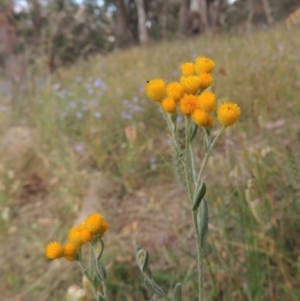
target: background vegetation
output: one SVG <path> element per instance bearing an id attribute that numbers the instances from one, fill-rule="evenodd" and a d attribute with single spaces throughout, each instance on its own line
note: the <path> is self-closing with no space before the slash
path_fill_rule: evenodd
<path id="1" fill-rule="evenodd" d="M 298 26 L 288 29 L 279 21 L 270 28 L 255 29 L 256 22 L 239 32 L 238 26 L 223 27 L 221 35 L 210 32 L 193 38 L 164 40 L 159 43 L 150 43 L 147 47 L 133 46 L 127 49 L 96 48 L 94 55 L 86 55 L 72 41 L 80 36 L 75 34 L 67 37 L 55 53 L 60 61 L 50 73 L 42 43 L 37 47 L 30 47 L 34 42 L 21 42 L 33 37 L 21 24 L 17 44 L 18 50 L 7 53 L 3 65 L 7 66 L 7 58 L 13 54 L 19 68 L 24 61 L 24 78 L 18 70 L 19 78 L 9 77 L 14 68 L 2 70 L 0 100 L 1 145 L 0 174 L 0 242 L 1 300 L 64 300 L 67 288 L 72 284 L 80 284 L 80 274 L 76 265 L 62 260 L 49 264 L 43 254 L 45 245 L 55 237 L 63 241 L 67 231 L 82 214 L 95 209 L 103 213 L 111 226 L 104 238 L 106 245 L 105 258 L 111 300 L 150 300 L 134 261 L 134 246 L 140 245 L 150 251 L 155 278 L 167 291 L 178 281 L 183 281 L 186 299 L 194 300 L 196 295 L 194 256 L 194 240 L 184 194 L 175 182 L 172 170 L 172 151 L 166 126 L 157 106 L 145 98 L 143 88 L 146 81 L 155 77 L 163 77 L 167 82 L 179 77 L 179 65 L 200 55 L 212 57 L 217 64 L 213 89 L 219 98 L 228 97 L 242 106 L 241 121 L 223 136 L 209 162 L 207 176 L 210 223 L 205 276 L 207 300 L 300 300 L 299 225 L 300 211 L 299 204 L 300 174 L 299 159 L 299 102 L 300 76 Z M 285 17 L 283 10 L 274 11 L 275 19 Z M 64 60 L 63 52 L 71 46 L 70 59 Z M 41 31 L 54 30 L 51 26 L 44 26 Z M 237 1 L 236 5 L 246 5 L 247 1 Z M 95 54 L 100 49 L 106 53 Z"/>

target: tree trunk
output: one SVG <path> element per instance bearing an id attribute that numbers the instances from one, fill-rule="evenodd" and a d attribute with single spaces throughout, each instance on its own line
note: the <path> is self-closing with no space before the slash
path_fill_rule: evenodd
<path id="1" fill-rule="evenodd" d="M 30 0 L 28 1 L 31 7 L 31 11 L 33 12 L 33 16 L 32 19 L 35 26 L 35 29 L 39 30 L 40 25 L 41 21 L 41 12 L 40 5 L 38 1 L 39 0 Z"/>
<path id="2" fill-rule="evenodd" d="M 39 0 L 30 0 L 28 1 L 31 7 L 32 15 L 32 19 L 34 27 L 33 36 L 33 43 L 34 43 L 36 47 L 38 47 L 41 41 L 40 42 L 41 23 L 41 12 L 40 5 L 38 1 Z"/>
<path id="3" fill-rule="evenodd" d="M 142 45 L 146 44 L 149 42 L 148 31 L 147 33 L 146 22 L 146 15 L 145 11 L 144 4 L 143 0 L 135 0 L 136 5 L 137 9 L 138 19 L 138 28 L 139 40 Z"/>
<path id="4" fill-rule="evenodd" d="M 226 10 L 227 4 L 227 0 L 215 0 L 208 3 L 208 9 L 210 22 L 210 26 L 214 32 L 219 32 L 219 31 L 224 24 L 224 14 Z"/>
<path id="5" fill-rule="evenodd" d="M 18 40 L 17 33 L 17 26 L 14 15 L 13 8 L 13 0 L 8 0 L 0 9 L 0 55 L 4 65 L 5 76 L 8 80 L 9 92 L 12 104 L 15 105 L 18 95 L 20 88 L 25 84 L 26 76 L 26 62 L 24 56 L 20 55 L 17 55 Z"/>
<path id="6" fill-rule="evenodd" d="M 168 17 L 168 5 L 169 0 L 165 0 L 164 2 L 163 0 L 163 4 L 161 12 L 161 18 L 162 34 L 162 38 L 165 39 L 166 39 L 167 35 L 167 31 Z"/>
<path id="7" fill-rule="evenodd" d="M 219 20 L 220 2 L 220 0 L 215 0 L 208 4 L 208 11 L 211 27 L 214 32 L 216 31 L 218 26 Z"/>
<path id="8" fill-rule="evenodd" d="M 191 0 L 190 3 L 190 8 L 189 8 L 191 12 L 196 11 L 194 12 L 199 12 L 200 10 L 200 1 L 202 0 Z"/>
<path id="9" fill-rule="evenodd" d="M 17 31 L 16 24 L 13 12 L 13 4 L 12 0 L 6 2 L 4 6 L 0 8 L 0 46 L 0 50 L 3 54 L 4 57 L 14 52 L 14 49 L 17 43 L 17 37 L 16 33 Z"/>
<path id="10" fill-rule="evenodd" d="M 184 36 L 188 35 L 189 31 L 189 27 L 188 25 L 189 23 L 188 18 L 189 14 L 190 0 L 182 0 L 179 13 L 179 27 L 178 32 L 179 36 Z"/>
<path id="11" fill-rule="evenodd" d="M 204 32 L 205 31 L 209 28 L 208 19 L 207 15 L 208 15 L 207 7 L 207 3 L 206 1 L 208 0 L 198 0 L 199 2 L 199 11 L 201 18 L 202 24 L 204 28 Z"/>
<path id="12" fill-rule="evenodd" d="M 190 3 L 189 19 L 190 27 L 189 25 L 190 33 L 193 35 L 195 35 L 205 31 L 206 28 L 204 24 L 205 21 L 202 21 L 206 18 L 207 21 L 207 16 L 203 17 L 203 8 L 200 6 L 203 4 L 199 3 L 203 0 L 191 0 Z M 205 6 L 206 4 L 206 0 L 204 0 L 205 2 Z M 207 11 L 207 9 L 204 10 Z"/>
<path id="13" fill-rule="evenodd" d="M 273 23 L 273 18 L 271 8 L 268 0 L 261 0 L 264 12 L 268 25 L 272 25 Z"/>
<path id="14" fill-rule="evenodd" d="M 116 34 L 117 46 L 120 47 L 128 46 L 132 44 L 133 42 L 133 36 L 130 30 L 128 23 L 126 14 L 125 7 L 123 0 L 115 0 L 116 8 Z"/>

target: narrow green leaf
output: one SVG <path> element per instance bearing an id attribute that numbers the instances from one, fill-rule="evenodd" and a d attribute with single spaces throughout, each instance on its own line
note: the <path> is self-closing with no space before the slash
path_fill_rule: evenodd
<path id="1" fill-rule="evenodd" d="M 100 262 L 96 262 L 96 266 L 95 270 L 97 274 L 97 275 L 102 281 L 106 279 L 107 273 L 106 275 L 106 270 L 102 263 Z"/>
<path id="2" fill-rule="evenodd" d="M 208 229 L 208 222 L 209 218 L 208 213 L 208 207 L 207 202 L 205 198 L 203 198 L 198 209 L 197 216 L 197 222 L 199 231 L 201 246 L 202 249 L 206 248 L 205 247 L 207 237 Z"/>
<path id="3" fill-rule="evenodd" d="M 199 206 L 201 201 L 204 197 L 206 193 L 206 185 L 203 181 L 200 187 L 196 193 L 195 192 L 193 203 L 192 210 L 196 210 Z"/>
<path id="4" fill-rule="evenodd" d="M 191 143 L 194 139 L 197 133 L 198 127 L 198 125 L 194 123 L 193 123 L 190 131 L 190 135 L 189 139 Z"/>
<path id="5" fill-rule="evenodd" d="M 181 289 L 182 285 L 181 283 L 177 283 L 175 286 L 173 298 L 173 301 L 182 301 L 182 293 Z"/>
<path id="6" fill-rule="evenodd" d="M 151 281 L 147 278 L 144 279 L 144 280 L 146 287 L 150 290 L 152 290 L 152 286 L 151 288 L 150 283 Z"/>
<path id="7" fill-rule="evenodd" d="M 153 279 L 148 279 L 146 278 L 145 280 L 146 286 L 152 290 L 158 297 L 168 298 L 166 294 L 163 290 L 163 289 L 159 287 Z"/>
<path id="8" fill-rule="evenodd" d="M 144 249 L 137 247 L 136 250 L 136 257 L 137 263 L 142 273 L 143 273 L 149 269 L 148 264 L 148 252 Z"/>

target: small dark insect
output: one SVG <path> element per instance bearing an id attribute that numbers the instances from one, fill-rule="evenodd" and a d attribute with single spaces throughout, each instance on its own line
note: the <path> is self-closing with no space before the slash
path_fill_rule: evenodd
<path id="1" fill-rule="evenodd" d="M 219 70 L 218 70 L 221 75 L 226 76 L 227 76 L 227 73 L 224 68 L 219 68 Z"/>

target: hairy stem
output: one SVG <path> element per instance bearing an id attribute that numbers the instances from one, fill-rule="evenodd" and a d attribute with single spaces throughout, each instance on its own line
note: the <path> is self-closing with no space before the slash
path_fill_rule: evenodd
<path id="1" fill-rule="evenodd" d="M 189 139 L 189 121 L 187 116 L 186 118 L 186 142 L 185 155 L 184 168 L 187 187 L 190 204 L 192 205 L 195 192 L 200 188 L 201 183 L 203 176 L 204 170 L 209 158 L 211 151 L 219 138 L 223 133 L 225 131 L 225 127 L 223 127 L 213 141 L 210 143 L 210 140 L 209 134 L 206 132 L 204 139 L 211 144 L 205 146 L 206 149 L 204 158 L 201 165 L 199 173 L 196 180 L 196 174 L 194 157 L 193 146 Z M 200 237 L 200 231 L 198 226 L 197 217 L 197 210 L 193 210 L 192 215 L 193 225 L 195 233 L 196 243 L 197 262 L 198 270 L 198 292 L 199 296 L 198 300 L 203 301 L 203 274 L 204 266 L 203 262 L 204 250 L 204 245 L 202 245 Z"/>

